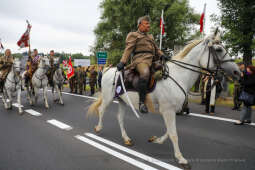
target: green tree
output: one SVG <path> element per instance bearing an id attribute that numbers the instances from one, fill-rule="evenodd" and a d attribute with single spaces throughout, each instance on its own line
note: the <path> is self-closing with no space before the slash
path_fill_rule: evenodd
<path id="1" fill-rule="evenodd" d="M 108 51 L 108 64 L 114 64 L 118 63 L 125 47 L 125 41 L 127 34 L 131 31 L 137 31 L 137 19 L 142 16 L 146 15 L 150 16 L 152 20 L 151 25 L 151 32 L 158 43 L 159 39 L 160 30 L 159 25 L 161 13 L 162 9 L 164 9 L 165 31 L 166 35 L 163 39 L 163 47 L 173 49 L 175 44 L 182 45 L 191 38 L 192 31 L 195 25 L 199 23 L 199 15 L 194 13 L 192 9 L 188 5 L 188 0 L 142 0 L 103 0 L 100 5 L 102 12 L 101 19 L 96 28 L 94 32 L 96 36 L 96 41 L 94 45 L 91 50 L 95 55 L 97 51 Z"/>
<path id="2" fill-rule="evenodd" d="M 255 34 L 255 1 L 253 0 L 218 0 L 219 4 L 218 4 L 222 12 L 221 21 L 222 26 L 225 28 L 223 40 L 225 40 L 227 46 L 231 48 L 234 54 L 238 55 L 238 53 L 242 53 L 243 55 L 243 60 L 246 66 L 247 65 L 251 65 L 252 63 L 252 58 L 253 52 L 255 48 L 255 42 L 254 38 Z"/>

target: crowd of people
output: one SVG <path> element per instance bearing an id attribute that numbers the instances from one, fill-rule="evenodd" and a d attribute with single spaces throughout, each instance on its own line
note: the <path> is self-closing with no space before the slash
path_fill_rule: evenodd
<path id="1" fill-rule="evenodd" d="M 69 79 L 69 83 L 70 93 L 75 93 L 82 94 L 86 92 L 87 90 L 87 84 L 89 85 L 90 93 L 91 96 L 93 96 L 96 88 L 101 89 L 101 83 L 103 66 L 99 66 L 96 70 L 96 66 L 92 65 L 91 66 L 87 66 L 83 67 L 82 66 L 74 67 L 74 76 L 73 76 Z"/>

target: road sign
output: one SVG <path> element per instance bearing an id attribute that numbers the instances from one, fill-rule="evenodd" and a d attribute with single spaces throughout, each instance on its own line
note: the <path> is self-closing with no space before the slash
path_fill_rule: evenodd
<path id="1" fill-rule="evenodd" d="M 97 55 L 97 62 L 98 64 L 102 64 L 102 65 L 106 64 L 107 58 L 107 52 L 97 52 L 96 57 Z"/>

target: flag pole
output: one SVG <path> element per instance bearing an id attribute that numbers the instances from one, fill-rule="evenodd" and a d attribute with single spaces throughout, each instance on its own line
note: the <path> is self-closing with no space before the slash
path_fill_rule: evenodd
<path id="1" fill-rule="evenodd" d="M 204 19 L 203 24 L 202 38 L 204 39 L 205 35 L 204 31 L 205 29 L 205 21 L 206 7 L 206 2 L 204 5 L 204 16 L 203 21 Z"/>
<path id="2" fill-rule="evenodd" d="M 160 46 L 159 47 L 161 51 L 162 48 L 162 39 L 163 25 L 163 16 L 164 12 L 162 9 L 161 19 L 161 23 L 160 24 L 161 28 L 160 35 Z"/>
<path id="3" fill-rule="evenodd" d="M 28 45 L 29 49 L 28 52 L 28 56 L 31 57 L 31 53 L 30 40 L 30 29 L 29 31 L 29 38 L 28 42 L 30 43 L 28 43 L 29 47 Z M 28 20 L 26 20 L 26 22 L 29 26 L 30 25 Z"/>

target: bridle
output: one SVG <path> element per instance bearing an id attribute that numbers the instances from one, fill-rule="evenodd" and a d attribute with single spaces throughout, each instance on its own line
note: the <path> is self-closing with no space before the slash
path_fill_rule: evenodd
<path id="1" fill-rule="evenodd" d="M 35 73 L 35 77 L 39 80 L 41 81 L 41 85 L 40 88 L 42 88 L 42 83 L 43 79 L 47 76 L 45 75 L 47 71 L 46 68 L 47 68 L 46 65 L 44 67 L 40 67 L 39 65 L 38 69 L 41 69 L 45 72 L 43 72 L 41 77 L 37 77 L 39 76 Z"/>
<path id="2" fill-rule="evenodd" d="M 217 50 L 212 46 L 208 46 L 209 50 L 208 57 L 207 67 L 205 68 L 180 61 L 176 60 L 170 60 L 168 61 L 178 66 L 191 71 L 194 72 L 211 77 L 215 78 L 217 76 L 218 72 L 224 73 L 223 70 L 221 66 L 223 63 L 230 62 L 234 62 L 234 60 L 232 59 L 224 60 L 224 59 L 228 53 L 226 49 L 222 46 L 221 47 L 227 52 L 223 55 L 222 59 L 223 58 L 221 61 L 219 57 L 217 54 Z M 181 89 L 185 96 L 185 100 L 183 104 L 183 108 L 187 103 L 188 99 L 187 94 L 183 88 L 173 77 L 169 75 L 169 68 L 167 65 L 165 60 L 163 58 L 163 78 L 165 79 L 169 78 L 170 79 Z M 209 68 L 210 66 L 211 57 L 212 57 L 215 65 L 216 65 L 216 69 L 214 70 L 213 70 Z M 217 84 L 213 84 L 211 87 L 212 89 L 212 87 Z M 200 70 L 195 70 L 198 69 Z"/>

